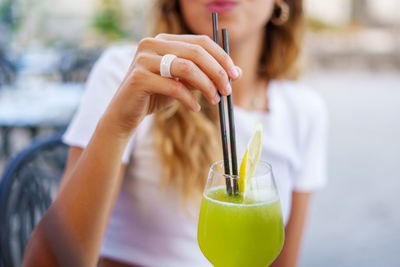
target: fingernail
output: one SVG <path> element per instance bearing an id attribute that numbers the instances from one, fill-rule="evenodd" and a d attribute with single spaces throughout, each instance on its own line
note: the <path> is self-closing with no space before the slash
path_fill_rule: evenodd
<path id="1" fill-rule="evenodd" d="M 195 105 L 195 112 L 198 112 L 202 109 L 201 108 L 200 104 L 196 102 Z"/>
<path id="2" fill-rule="evenodd" d="M 239 73 L 239 76 L 241 76 L 243 72 L 241 68 L 237 66 L 235 66 L 235 67 Z"/>
<path id="3" fill-rule="evenodd" d="M 232 89 L 230 84 L 228 82 L 228 84 L 224 91 L 225 91 L 225 94 L 230 95 L 232 93 Z"/>
<path id="4" fill-rule="evenodd" d="M 229 73 L 231 77 L 235 79 L 239 77 L 240 74 L 237 68 L 235 67 L 234 67 L 230 69 Z"/>
<path id="5" fill-rule="evenodd" d="M 220 98 L 219 94 L 216 94 L 216 95 L 213 100 L 213 102 L 212 100 L 213 104 L 216 104 L 220 102 Z"/>

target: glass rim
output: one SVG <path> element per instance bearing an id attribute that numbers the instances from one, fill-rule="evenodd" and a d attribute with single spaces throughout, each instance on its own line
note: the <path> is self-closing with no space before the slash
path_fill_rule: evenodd
<path id="1" fill-rule="evenodd" d="M 216 165 L 217 167 L 220 163 L 223 167 L 224 161 L 225 160 L 221 160 L 214 162 L 210 167 L 210 172 L 212 172 L 216 174 L 217 175 L 231 178 L 232 179 L 239 179 L 239 175 L 227 174 L 218 170 L 216 170 Z M 251 177 L 261 177 L 270 174 L 272 174 L 272 165 L 266 161 L 260 159 L 258 164 L 262 164 L 268 170 L 266 173 L 260 174 L 256 175 L 258 174 L 256 174 Z"/>

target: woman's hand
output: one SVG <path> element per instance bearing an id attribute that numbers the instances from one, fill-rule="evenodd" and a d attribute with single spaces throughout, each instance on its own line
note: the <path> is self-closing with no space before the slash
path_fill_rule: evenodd
<path id="1" fill-rule="evenodd" d="M 192 92 L 195 89 L 200 91 L 211 104 L 217 104 L 220 99 L 218 91 L 223 95 L 229 95 L 232 91 L 227 78 L 238 79 L 242 72 L 233 62 L 223 49 L 207 36 L 159 34 L 156 38 L 145 38 L 139 44 L 133 61 L 127 73 L 106 113 L 112 116 L 113 123 L 117 123 L 119 129 L 128 133 L 147 115 L 165 108 L 175 100 L 179 101 L 191 110 L 196 112 L 200 110 L 200 106 Z M 162 57 L 167 54 L 173 54 L 177 56 L 172 63 L 170 72 L 175 79 L 160 76 L 160 64 Z"/>

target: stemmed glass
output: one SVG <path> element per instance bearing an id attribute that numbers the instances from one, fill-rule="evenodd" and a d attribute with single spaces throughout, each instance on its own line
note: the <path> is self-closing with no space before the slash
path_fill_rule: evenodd
<path id="1" fill-rule="evenodd" d="M 224 161 L 220 161 L 213 164 L 210 169 L 208 179 L 203 193 L 198 230 L 198 242 L 201 250 L 205 256 L 216 267 L 225 266 L 269 266 L 279 254 L 283 246 L 284 240 L 284 229 L 279 198 L 274 179 L 271 166 L 264 161 L 260 161 L 254 176 L 245 178 L 245 192 L 229 196 L 226 190 L 226 182 L 233 184 L 238 183 L 238 177 L 224 175 Z"/>

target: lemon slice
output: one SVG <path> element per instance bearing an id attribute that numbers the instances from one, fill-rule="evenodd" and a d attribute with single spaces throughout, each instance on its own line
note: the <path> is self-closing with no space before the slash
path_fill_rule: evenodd
<path id="1" fill-rule="evenodd" d="M 242 160 L 239 171 L 239 192 L 245 193 L 246 181 L 249 177 L 254 176 L 261 155 L 262 147 L 263 131 L 263 127 L 261 123 L 256 123 L 253 135 L 250 140 L 247 146 L 246 151 Z"/>

